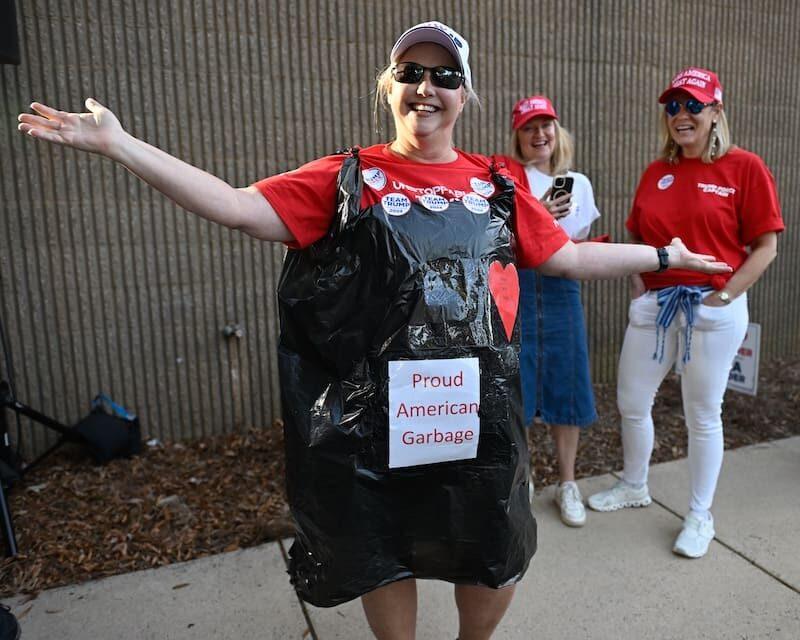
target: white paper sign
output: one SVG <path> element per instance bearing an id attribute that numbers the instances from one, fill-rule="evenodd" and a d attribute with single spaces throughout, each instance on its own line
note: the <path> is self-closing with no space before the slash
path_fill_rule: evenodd
<path id="1" fill-rule="evenodd" d="M 457 460 L 476 458 L 480 429 L 479 411 L 480 403 L 480 372 L 477 358 L 389 361 L 389 468 L 395 468 Z"/>
<path id="2" fill-rule="evenodd" d="M 757 391 L 761 326 L 756 323 L 750 323 L 745 338 L 734 359 L 732 367 L 729 373 L 727 388 L 747 394 L 755 396 Z"/>

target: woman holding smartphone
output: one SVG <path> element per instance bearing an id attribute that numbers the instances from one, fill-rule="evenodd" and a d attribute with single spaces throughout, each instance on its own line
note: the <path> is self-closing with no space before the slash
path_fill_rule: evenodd
<path id="1" fill-rule="evenodd" d="M 677 238 L 662 248 L 628 245 L 573 244 L 536 200 L 484 156 L 466 153 L 453 147 L 453 130 L 465 105 L 474 95 L 467 40 L 445 25 L 430 21 L 408 29 L 396 41 L 378 81 L 378 98 L 391 112 L 396 133 L 392 141 L 325 157 L 239 189 L 130 135 L 110 110 L 89 98 L 86 113 L 69 113 L 33 102 L 33 112 L 19 115 L 19 130 L 34 138 L 104 155 L 117 162 L 192 213 L 265 241 L 282 242 L 290 246 L 278 288 L 281 323 L 279 362 L 287 462 L 287 494 L 297 528 L 288 570 L 299 597 L 317 606 L 332 606 L 360 597 L 371 629 L 378 639 L 414 639 L 417 607 L 416 577 L 453 582 L 461 640 L 488 639 L 505 612 L 536 548 L 536 526 L 528 505 L 528 457 L 520 411 L 515 262 L 550 274 L 579 278 L 610 278 L 673 266 L 715 273 L 729 270 L 710 256 L 693 255 Z M 392 390 L 408 394 L 410 382 L 460 388 L 467 400 L 457 405 L 453 391 L 425 406 L 400 437 L 400 411 L 390 411 Z M 454 443 L 453 430 L 469 419 L 469 437 Z M 440 433 L 422 432 L 432 414 Z M 508 221 L 515 211 L 519 218 L 513 230 Z"/>
<path id="2" fill-rule="evenodd" d="M 774 179 L 759 156 L 732 145 L 723 103 L 722 87 L 715 72 L 691 66 L 677 74 L 658 100 L 665 107 L 661 115 L 661 154 L 642 175 L 626 225 L 635 241 L 654 246 L 678 230 L 698 250 L 712 252 L 734 267 L 733 273 L 710 276 L 681 271 L 633 276 L 633 293 L 619 367 L 617 401 L 621 417 L 624 454 L 623 479 L 612 488 L 589 497 L 590 507 L 601 512 L 648 505 L 651 501 L 647 485 L 648 469 L 654 441 L 654 426 L 650 411 L 663 377 L 675 366 L 681 373 L 683 405 L 687 429 L 690 483 L 689 510 L 672 549 L 677 554 L 692 558 L 704 556 L 715 534 L 714 521 L 710 511 L 723 459 L 722 403 L 732 361 L 745 335 L 748 324 L 747 290 L 758 280 L 777 254 L 777 234 L 784 229 Z"/>
<path id="3" fill-rule="evenodd" d="M 537 417 L 549 426 L 555 446 L 559 472 L 559 483 L 554 497 L 562 520 L 568 526 L 579 527 L 585 525 L 586 515 L 581 494 L 575 480 L 575 464 L 581 430 L 597 420 L 590 374 L 584 315 L 580 297 L 580 285 L 574 279 L 544 275 L 530 269 L 520 269 L 520 305 L 522 317 L 522 338 L 521 367 L 526 425 Z M 585 175 L 572 171 L 573 143 L 571 134 L 561 126 L 552 103 L 546 96 L 534 95 L 520 100 L 513 108 L 510 141 L 510 159 L 504 158 L 514 176 L 530 190 L 573 241 L 586 240 L 592 223 L 599 217 L 590 181 Z"/>

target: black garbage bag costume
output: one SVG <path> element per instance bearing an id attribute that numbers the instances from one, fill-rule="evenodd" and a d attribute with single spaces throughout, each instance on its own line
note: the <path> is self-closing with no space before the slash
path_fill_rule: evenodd
<path id="1" fill-rule="evenodd" d="M 506 330 L 490 285 L 491 264 L 514 265 L 510 225 L 514 196 L 513 181 L 491 169 L 496 189 L 487 215 L 471 215 L 460 201 L 453 201 L 444 212 L 434 213 L 414 201 L 406 215 L 389 216 L 379 203 L 361 210 L 362 176 L 357 149 L 349 151 L 338 177 L 337 211 L 328 235 L 306 249 L 288 251 L 278 289 L 281 323 L 279 362 L 285 430 L 288 497 L 298 532 L 290 553 L 290 576 L 299 596 L 317 606 L 335 606 L 402 578 L 431 578 L 497 588 L 519 581 L 536 549 L 536 527 L 528 501 L 528 454 L 522 419 L 519 374 L 519 329 L 513 319 Z M 476 458 L 390 469 L 388 465 L 389 361 L 478 357 L 480 370 L 480 433 Z"/>

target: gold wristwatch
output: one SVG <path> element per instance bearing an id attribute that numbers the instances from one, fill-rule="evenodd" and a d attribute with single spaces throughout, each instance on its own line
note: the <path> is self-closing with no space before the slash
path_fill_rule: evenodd
<path id="1" fill-rule="evenodd" d="M 716 294 L 718 298 L 724 305 L 729 305 L 732 300 L 731 296 L 730 295 L 727 291 L 721 290 L 723 291 L 720 291 Z"/>

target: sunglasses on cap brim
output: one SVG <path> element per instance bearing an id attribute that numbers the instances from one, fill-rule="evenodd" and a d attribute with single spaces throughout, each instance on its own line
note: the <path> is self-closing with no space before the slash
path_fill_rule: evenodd
<path id="1" fill-rule="evenodd" d="M 670 116 L 676 116 L 680 111 L 682 107 L 686 109 L 687 112 L 693 115 L 697 115 L 707 107 L 717 104 L 717 102 L 713 101 L 708 103 L 704 103 L 694 98 L 689 98 L 683 103 L 675 99 L 669 100 L 665 105 L 665 111 Z"/>
<path id="2" fill-rule="evenodd" d="M 436 86 L 447 89 L 458 89 L 464 82 L 464 76 L 462 72 L 456 69 L 446 66 L 426 67 L 414 62 L 402 62 L 394 65 L 391 71 L 393 79 L 399 83 L 410 84 L 416 84 L 422 81 L 426 70 L 430 73 L 431 82 Z"/>

